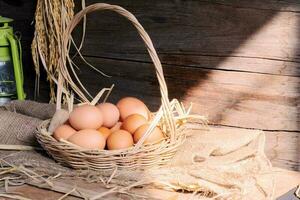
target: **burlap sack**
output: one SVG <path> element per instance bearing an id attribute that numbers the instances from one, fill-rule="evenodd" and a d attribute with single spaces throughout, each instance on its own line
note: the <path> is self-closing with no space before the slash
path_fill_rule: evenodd
<path id="1" fill-rule="evenodd" d="M 170 164 L 159 169 L 155 168 L 144 171 L 122 171 L 117 169 L 112 172 L 105 172 L 77 171 L 62 166 L 49 157 L 42 151 L 0 151 L 0 159 L 12 164 L 25 166 L 48 175 L 54 175 L 60 173 L 65 176 L 77 176 L 93 182 L 108 180 L 110 184 L 115 184 L 123 186 L 127 186 L 133 184 L 179 191 L 187 191 L 195 193 L 195 199 L 272 199 L 274 185 L 273 177 L 270 164 L 264 153 L 264 146 L 265 140 L 264 133 L 260 131 L 227 129 L 212 128 L 209 130 L 203 130 L 201 126 L 195 122 L 187 124 L 186 130 L 189 136 L 186 142 L 179 150 Z M 34 137 L 35 128 L 45 119 L 51 117 L 55 111 L 54 105 L 42 104 L 30 101 L 14 101 L 0 108 L 0 135 L 2 144 L 9 144 L 38 145 Z"/>
<path id="2" fill-rule="evenodd" d="M 34 135 L 36 128 L 43 120 L 48 119 L 52 117 L 55 111 L 55 105 L 39 103 L 32 101 L 13 101 L 1 107 L 0 108 L 0 138 L 1 144 L 20 145 L 39 146 Z M 9 163 L 16 165 L 21 165 L 49 171 L 51 173 L 57 173 L 57 170 L 61 171 L 65 171 L 69 172 L 70 169 L 59 165 L 52 159 L 47 156 L 44 151 L 24 151 L 0 150 L 0 158 Z"/>

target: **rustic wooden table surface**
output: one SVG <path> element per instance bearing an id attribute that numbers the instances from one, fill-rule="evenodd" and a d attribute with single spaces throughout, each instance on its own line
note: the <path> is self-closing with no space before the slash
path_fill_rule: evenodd
<path id="1" fill-rule="evenodd" d="M 35 184 L 31 185 L 26 185 L 15 187 L 9 187 L 8 192 L 14 193 L 33 200 L 56 200 L 63 196 L 65 192 L 66 193 L 71 191 L 75 188 L 81 193 L 74 192 L 70 195 L 65 198 L 71 200 L 82 199 L 78 197 L 83 195 L 88 197 L 92 197 L 102 192 L 109 191 L 98 184 L 94 184 L 88 183 L 78 180 L 59 180 L 53 182 L 55 186 L 52 190 L 48 190 L 46 185 Z M 274 167 L 273 169 L 275 177 L 275 198 L 279 197 L 295 187 L 300 184 L 300 173 L 298 172 L 286 170 L 279 168 Z M 192 195 L 185 193 L 173 192 L 156 189 L 136 189 L 132 190 L 137 194 L 141 194 L 146 195 L 154 199 L 165 200 L 188 199 Z M 131 199 L 129 197 L 113 194 L 106 196 L 102 199 L 112 200 L 120 198 L 121 199 Z"/>

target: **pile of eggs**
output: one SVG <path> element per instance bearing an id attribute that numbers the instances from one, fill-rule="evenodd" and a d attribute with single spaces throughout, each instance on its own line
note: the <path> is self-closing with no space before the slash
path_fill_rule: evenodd
<path id="1" fill-rule="evenodd" d="M 111 103 L 101 103 L 95 106 L 91 105 L 82 105 L 75 108 L 70 114 L 68 121 L 64 124 L 56 128 L 52 136 L 58 141 L 63 139 L 85 149 L 102 149 L 115 150 L 129 148 L 139 141 L 149 128 L 150 112 L 146 105 L 138 99 L 133 97 L 126 97 L 122 99 L 115 105 Z M 149 143 L 154 143 L 164 138 L 163 134 L 159 127 L 155 127 L 154 129 L 144 142 L 144 144 Z"/>

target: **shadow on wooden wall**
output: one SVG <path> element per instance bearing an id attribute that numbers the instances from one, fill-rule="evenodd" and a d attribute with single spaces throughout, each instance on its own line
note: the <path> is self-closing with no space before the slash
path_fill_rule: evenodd
<path id="1" fill-rule="evenodd" d="M 164 66 L 171 96 L 178 98 L 183 98 L 188 91 L 195 86 L 200 85 L 203 80 L 207 80 L 208 75 L 212 69 L 222 68 L 221 63 L 229 57 L 249 57 L 240 52 L 235 52 L 241 45 L 275 16 L 277 11 L 264 11 L 260 12 L 255 9 L 239 9 L 229 5 L 222 5 L 200 1 L 165 1 L 137 2 L 133 3 L 129 1 L 109 1 L 109 3 L 114 3 L 123 6 L 135 14 L 147 31 L 152 39 Z M 132 61 L 141 66 L 140 73 L 144 73 L 144 69 L 140 63 L 149 63 L 150 61 L 144 46 L 136 32 L 130 24 L 123 19 L 111 13 L 104 13 L 91 14 L 88 18 L 87 33 L 83 50 L 83 54 L 94 63 L 109 74 L 115 74 L 110 70 L 105 70 L 105 66 L 102 65 L 100 59 L 117 59 L 128 62 Z M 122 73 L 128 69 L 127 66 L 119 69 L 117 73 Z M 232 65 L 230 70 L 242 70 L 240 65 L 237 69 Z M 138 76 L 138 67 L 133 75 Z M 148 91 L 137 91 L 137 93 L 143 93 Z M 146 79 L 145 82 L 150 81 L 145 77 L 139 77 Z M 135 80 L 134 76 L 127 79 Z M 93 1 L 87 1 L 89 5 Z M 149 80 L 153 82 L 152 76 Z M 90 90 L 97 90 L 97 88 L 93 88 Z M 156 106 L 160 103 L 156 101 Z M 155 96 L 159 95 L 156 91 Z"/>
<path id="2" fill-rule="evenodd" d="M 13 1 L 9 0 L 2 0 L 2 1 L 11 6 L 16 7 L 22 7 L 24 5 L 24 1 L 22 0 L 15 0 Z"/>
<path id="3" fill-rule="evenodd" d="M 154 43 L 163 64 L 171 98 L 175 98 L 194 103 L 194 111 L 208 115 L 211 123 L 219 125 L 261 129 L 266 130 L 268 141 L 274 142 L 268 144 L 272 150 L 268 152 L 275 164 L 287 166 L 293 169 L 299 169 L 299 123 L 299 53 L 299 3 L 271 1 L 250 2 L 245 1 L 225 3 L 224 1 L 153 1 L 149 2 L 113 1 L 107 2 L 121 5 L 131 11 L 137 17 L 148 32 Z M 113 77 L 109 79 L 103 78 L 99 79 L 97 75 L 88 70 L 82 69 L 82 78 L 86 84 L 90 86 L 91 91 L 95 93 L 102 87 L 115 83 L 116 87 L 111 99 L 115 103 L 120 97 L 130 95 L 140 97 L 155 110 L 160 105 L 159 92 L 152 64 L 143 45 L 136 32 L 128 22 L 114 14 L 108 12 L 92 14 L 88 17 L 87 34 L 83 51 L 86 58 L 105 72 Z"/>

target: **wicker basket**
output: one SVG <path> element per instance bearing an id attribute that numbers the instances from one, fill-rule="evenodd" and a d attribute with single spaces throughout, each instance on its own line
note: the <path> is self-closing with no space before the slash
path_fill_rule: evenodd
<path id="1" fill-rule="evenodd" d="M 100 10 L 111 10 L 127 18 L 136 28 L 144 42 L 155 67 L 161 94 L 161 100 L 162 104 L 158 112 L 154 113 L 151 124 L 149 129 L 135 146 L 127 149 L 117 150 L 88 150 L 82 149 L 66 141 L 58 141 L 51 137 L 52 133 L 48 132 L 49 120 L 44 122 L 37 130 L 36 136 L 39 142 L 42 146 L 54 159 L 63 164 L 78 169 L 85 169 L 100 170 L 120 168 L 144 168 L 162 165 L 169 161 L 174 155 L 179 147 L 185 140 L 185 136 L 183 123 L 188 117 L 189 109 L 187 112 L 182 105 L 175 99 L 170 102 L 168 98 L 168 92 L 163 73 L 162 66 L 149 36 L 134 16 L 126 10 L 118 6 L 101 3 L 97 3 L 87 7 L 75 15 L 67 28 L 67 30 L 63 37 L 65 42 L 62 50 L 60 71 L 61 77 L 65 80 L 70 80 L 71 76 L 66 69 L 66 63 L 68 51 L 69 39 L 72 31 L 84 16 L 89 13 Z M 165 136 L 163 140 L 154 144 L 143 145 L 143 141 L 147 138 L 153 129 L 158 124 L 163 131 Z M 79 97 L 84 97 L 83 94 L 76 85 L 69 84 Z M 58 90 L 57 100 L 60 105 L 61 99 L 61 90 Z"/>

